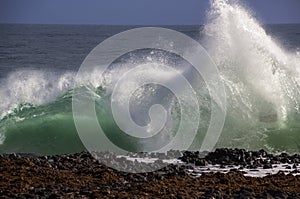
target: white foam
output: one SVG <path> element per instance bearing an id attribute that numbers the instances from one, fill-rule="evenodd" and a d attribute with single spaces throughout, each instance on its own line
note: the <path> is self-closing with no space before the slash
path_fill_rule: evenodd
<path id="1" fill-rule="evenodd" d="M 226 0 L 213 0 L 211 9 L 209 13 L 209 22 L 205 26 L 204 31 L 209 52 L 213 59 L 217 64 L 227 88 L 229 106 L 231 106 L 231 110 L 241 109 L 237 117 L 245 116 L 245 118 L 257 118 L 257 115 L 262 114 L 271 115 L 274 109 L 280 121 L 285 121 L 289 112 L 299 108 L 299 76 L 300 60 L 295 53 L 286 50 L 276 41 L 269 35 L 265 31 L 260 23 L 253 17 L 251 12 L 236 2 L 231 4 Z"/>
<path id="2" fill-rule="evenodd" d="M 285 174 L 290 174 L 292 171 L 300 169 L 300 168 L 299 164 L 296 169 L 294 167 L 293 169 L 293 164 L 274 164 L 273 163 L 272 168 L 266 169 L 261 168 L 263 167 L 259 167 L 255 169 L 251 169 L 247 168 L 240 169 L 239 170 L 240 166 L 225 166 L 225 168 L 220 165 L 216 165 L 198 166 L 194 166 L 194 168 L 189 170 L 190 175 L 195 177 L 199 177 L 205 173 L 211 173 L 209 172 L 215 173 L 219 172 L 224 173 L 228 173 L 232 169 L 242 172 L 244 176 L 257 177 L 263 177 L 276 174 L 280 171 L 284 173 Z M 292 173 L 292 175 L 297 176 L 295 175 L 300 175 L 300 171 L 299 173 Z M 290 169 L 286 167 L 288 167 L 289 165 Z"/>
<path id="3" fill-rule="evenodd" d="M 136 161 L 142 163 L 153 163 L 158 160 L 160 160 L 164 163 L 171 164 L 185 165 L 192 166 L 193 168 L 187 170 L 190 176 L 195 177 L 201 177 L 203 174 L 208 173 L 218 173 L 216 172 L 226 173 L 230 172 L 231 168 L 237 171 L 242 172 L 244 176 L 257 177 L 263 177 L 276 174 L 280 171 L 284 173 L 285 174 L 290 174 L 290 173 L 295 176 L 300 175 L 300 165 L 297 165 L 296 168 L 293 168 L 294 164 L 272 164 L 272 168 L 264 169 L 262 167 L 258 167 L 254 169 L 246 168 L 240 168 L 240 166 L 230 165 L 222 166 L 218 164 L 215 165 L 209 164 L 205 166 L 196 166 L 192 164 L 187 164 L 175 158 L 171 159 L 166 159 L 152 158 L 146 157 L 142 158 L 138 157 L 132 157 L 123 155 L 119 155 L 118 158 L 124 157 L 126 160 L 134 162 Z M 298 172 L 292 173 L 295 169 L 299 171 L 299 174 Z"/>
<path id="4" fill-rule="evenodd" d="M 70 89 L 74 87 L 74 80 L 75 72 L 66 72 L 62 74 L 58 74 L 53 72 L 48 71 L 34 70 L 19 70 L 14 72 L 10 73 L 4 81 L 0 88 L 0 98 L 1 96 L 0 111 L 2 117 L 7 114 L 20 103 L 26 102 L 35 104 L 39 105 L 44 103 L 49 102 L 65 92 Z"/>

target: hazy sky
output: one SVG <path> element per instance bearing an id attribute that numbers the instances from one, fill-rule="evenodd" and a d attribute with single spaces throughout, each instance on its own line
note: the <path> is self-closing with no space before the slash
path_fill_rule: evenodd
<path id="1" fill-rule="evenodd" d="M 201 24 L 205 23 L 205 13 L 209 6 L 209 0 L 0 0 L 0 23 L 33 23 L 76 24 L 137 24 L 141 25 L 182 24 Z M 242 0 L 246 5 L 252 9 L 257 17 L 265 23 L 300 23 L 300 0 Z"/>

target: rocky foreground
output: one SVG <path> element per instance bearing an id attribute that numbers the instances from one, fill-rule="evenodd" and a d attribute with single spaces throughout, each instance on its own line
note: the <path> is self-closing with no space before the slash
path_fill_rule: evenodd
<path id="1" fill-rule="evenodd" d="M 123 172 L 110 168 L 99 162 L 86 152 L 69 155 L 45 156 L 34 156 L 26 154 L 20 154 L 0 155 L 0 198 L 125 198 L 300 198 L 300 176 L 298 172 L 300 160 L 300 155 L 292 155 L 285 154 L 275 155 L 269 154 L 262 150 L 255 152 L 251 152 L 240 149 L 218 149 L 214 152 L 208 153 L 171 151 L 167 154 L 129 154 L 130 157 L 139 158 L 158 158 L 152 163 L 142 163 L 124 158 L 107 152 L 98 153 L 97 156 L 102 158 L 103 162 L 113 161 L 124 169 L 124 165 L 129 169 L 133 169 L 147 167 L 155 167 L 162 164 L 162 160 L 171 159 L 180 156 L 181 163 L 173 164 L 152 172 L 142 173 L 133 173 Z M 243 169 L 269 169 L 285 163 L 289 172 L 280 171 L 275 174 L 270 174 L 263 177 L 255 177 L 245 176 Z M 221 168 L 232 168 L 224 172 L 210 171 L 208 165 L 215 165 Z M 202 169 L 197 176 L 193 175 L 196 167 L 201 167 Z M 206 172 L 202 170 L 207 167 Z"/>

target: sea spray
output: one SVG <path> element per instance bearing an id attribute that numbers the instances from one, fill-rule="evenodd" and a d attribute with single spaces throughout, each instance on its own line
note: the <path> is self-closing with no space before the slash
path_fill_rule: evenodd
<path id="1" fill-rule="evenodd" d="M 212 1 L 212 6 L 208 16 L 208 22 L 204 27 L 205 40 L 209 52 L 218 67 L 227 90 L 228 103 L 227 122 L 224 129 L 223 140 L 220 141 L 220 146 L 237 147 L 243 147 L 252 149 L 265 148 L 270 149 L 276 147 L 272 144 L 268 143 L 268 138 L 272 137 L 279 132 L 283 132 L 280 137 L 299 143 L 299 130 L 297 124 L 297 119 L 299 119 L 299 104 L 300 100 L 299 89 L 299 76 L 300 61 L 294 52 L 288 52 L 284 49 L 269 35 L 265 31 L 260 23 L 253 17 L 249 11 L 237 3 L 229 3 L 225 0 Z M 288 131 L 289 128 L 293 133 L 284 135 L 284 131 Z M 295 144 L 291 142 L 290 146 L 282 146 L 281 150 Z M 296 125 L 296 129 L 292 130 L 290 125 Z M 231 134 L 230 139 L 228 139 L 228 134 Z"/>
<path id="2" fill-rule="evenodd" d="M 0 113 L 1 118 L 8 114 L 15 108 L 22 103 L 30 103 L 38 105 L 44 104 L 52 101 L 70 89 L 74 88 L 74 80 L 75 72 L 67 71 L 62 74 L 48 70 L 29 70 L 21 69 L 11 73 L 5 78 L 1 80 L 0 93 L 1 98 L 0 109 Z"/>

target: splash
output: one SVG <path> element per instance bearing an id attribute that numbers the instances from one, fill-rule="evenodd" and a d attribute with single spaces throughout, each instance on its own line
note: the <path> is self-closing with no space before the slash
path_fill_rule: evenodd
<path id="1" fill-rule="evenodd" d="M 204 31 L 209 52 L 218 66 L 227 89 L 228 101 L 228 113 L 230 122 L 226 126 L 235 126 L 241 130 L 230 129 L 240 133 L 245 136 L 256 137 L 256 139 L 262 139 L 267 135 L 263 132 L 270 127 L 279 129 L 290 128 L 286 126 L 290 120 L 294 120 L 299 113 L 300 91 L 299 82 L 300 72 L 299 74 L 300 61 L 295 52 L 288 52 L 264 30 L 262 26 L 252 15 L 250 11 L 246 9 L 236 2 L 230 3 L 226 0 L 216 0 L 211 2 L 211 9 L 208 15 L 209 22 L 205 26 Z M 246 131 L 251 132 L 247 135 Z"/>
<path id="2" fill-rule="evenodd" d="M 8 77 L 3 80 L 0 89 L 0 93 L 1 99 L 0 108 L 1 118 L 9 113 L 20 104 L 25 102 L 29 102 L 33 104 L 39 105 L 47 103 L 56 98 L 68 90 L 74 88 L 74 80 L 75 72 L 65 72 L 62 74 L 55 73 L 50 71 L 28 70 L 20 70 L 11 73 Z"/>

